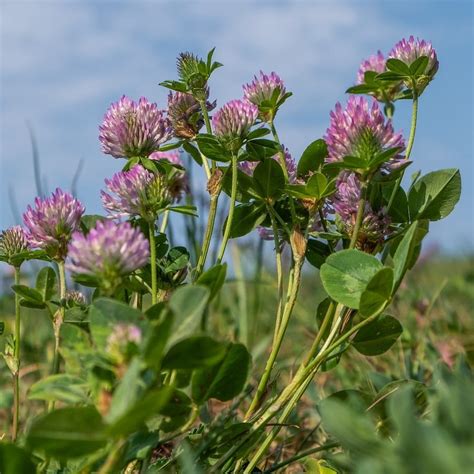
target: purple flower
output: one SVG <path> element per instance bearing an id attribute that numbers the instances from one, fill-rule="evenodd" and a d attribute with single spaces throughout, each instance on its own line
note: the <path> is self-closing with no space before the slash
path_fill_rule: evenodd
<path id="1" fill-rule="evenodd" d="M 168 189 L 173 201 L 177 202 L 181 199 L 183 195 L 189 193 L 189 181 L 185 171 L 182 169 L 183 165 L 179 151 L 169 151 L 167 152 L 155 152 L 151 154 L 149 158 L 153 160 L 166 160 L 172 164 L 177 166 L 174 170 L 168 177 Z"/>
<path id="2" fill-rule="evenodd" d="M 288 172 L 289 182 L 293 184 L 296 184 L 297 168 L 296 163 L 289 151 L 286 147 L 282 146 L 284 152 L 286 167 Z M 258 161 L 243 161 L 239 163 L 239 168 L 244 172 L 250 176 L 252 176 L 255 169 L 259 163 Z M 275 154 L 272 158 L 279 162 L 279 154 Z"/>
<path id="3" fill-rule="evenodd" d="M 254 76 L 253 82 L 243 86 L 244 94 L 244 98 L 255 105 L 259 108 L 260 118 L 264 121 L 268 122 L 272 120 L 279 106 L 286 99 L 286 89 L 284 84 L 280 77 L 274 72 L 272 72 L 268 75 L 260 71 L 260 77 Z"/>
<path id="4" fill-rule="evenodd" d="M 118 172 L 110 179 L 105 179 L 105 183 L 109 193 L 105 191 L 101 191 L 101 198 L 104 207 L 111 216 L 115 218 L 140 216 L 147 220 L 155 220 L 158 212 L 167 206 L 170 202 L 171 198 L 166 178 L 162 173 L 154 174 L 144 168 L 140 165 L 135 165 L 130 170 Z"/>
<path id="5" fill-rule="evenodd" d="M 340 176 L 336 184 L 336 192 L 332 198 L 332 204 L 336 217 L 336 221 L 341 229 L 346 235 L 351 236 L 355 225 L 361 193 L 360 183 L 358 177 L 353 173 L 344 172 Z M 384 209 L 378 211 L 374 211 L 369 203 L 365 203 L 364 214 L 361 227 L 359 231 L 358 244 L 359 248 L 366 250 L 373 248 L 374 244 L 381 243 L 390 232 L 390 220 Z"/>
<path id="6" fill-rule="evenodd" d="M 201 107 L 198 101 L 191 94 L 180 92 L 170 92 L 168 99 L 168 117 L 170 120 L 175 136 L 181 138 L 190 139 L 195 137 L 204 124 L 204 120 L 202 114 Z M 210 111 L 216 106 L 216 102 L 211 103 L 207 101 L 207 110 Z"/>
<path id="7" fill-rule="evenodd" d="M 359 68 L 357 76 L 357 84 L 365 84 L 365 72 L 372 71 L 377 73 L 381 73 L 385 71 L 386 60 L 382 52 L 379 50 L 376 55 L 372 55 L 367 59 L 362 62 Z"/>
<path id="8" fill-rule="evenodd" d="M 110 220 L 97 222 L 95 227 L 86 236 L 79 232 L 75 232 L 69 247 L 69 262 L 66 267 L 75 275 L 86 275 L 96 278 L 101 286 L 105 291 L 112 292 L 120 283 L 122 277 L 146 265 L 149 258 L 149 243 L 140 230 L 131 226 L 129 222 L 116 223 Z"/>
<path id="9" fill-rule="evenodd" d="M 214 114 L 213 119 L 213 124 L 215 135 L 228 145 L 229 150 L 236 152 L 240 147 L 241 141 L 248 133 L 250 129 L 254 124 L 258 115 L 258 108 L 253 104 L 245 100 L 233 100 L 227 103 Z"/>
<path id="10" fill-rule="evenodd" d="M 11 257 L 14 257 L 22 253 L 27 251 L 29 248 L 29 244 L 24 229 L 20 226 L 17 225 L 9 228 L 1 232 L 0 237 L 0 255 L 6 258 L 10 262 Z"/>
<path id="11" fill-rule="evenodd" d="M 431 42 L 414 38 L 413 36 L 410 36 L 408 40 L 403 39 L 397 43 L 389 53 L 389 58 L 395 58 L 400 60 L 409 65 L 415 61 L 419 57 L 424 56 L 428 57 L 428 63 L 423 74 L 427 77 L 425 86 L 434 76 L 438 70 L 439 64 L 436 53 L 432 46 Z"/>
<path id="12" fill-rule="evenodd" d="M 81 203 L 70 194 L 63 191 L 58 187 L 51 197 L 43 199 L 38 197 L 35 200 L 35 207 L 28 206 L 26 211 L 23 215 L 24 224 L 27 230 L 27 237 L 31 246 L 45 250 L 51 258 L 62 261 L 66 258 L 67 252 L 67 247 L 73 233 L 79 226 L 81 218 L 85 210 Z"/>
<path id="13" fill-rule="evenodd" d="M 403 148 L 393 156 L 384 168 L 388 171 L 398 166 L 403 158 L 402 153 L 405 145 L 402 133 L 395 133 L 391 120 L 386 121 L 376 101 L 370 105 L 364 97 L 350 96 L 346 108 L 343 109 L 341 103 L 336 103 L 335 110 L 330 113 L 330 125 L 324 137 L 328 147 L 328 162 L 342 161 L 345 156 L 358 156 L 366 159 L 392 148 L 398 147 Z"/>
<path id="14" fill-rule="evenodd" d="M 102 145 L 102 151 L 115 157 L 115 158 L 141 156 L 147 156 L 158 149 L 159 145 L 170 139 L 172 135 L 172 128 L 169 119 L 164 116 L 164 111 L 158 109 L 156 103 L 151 103 L 144 97 L 140 98 L 138 103 L 123 95 L 118 102 L 112 104 L 106 113 L 102 124 L 99 128 L 100 132 L 99 139 Z"/>

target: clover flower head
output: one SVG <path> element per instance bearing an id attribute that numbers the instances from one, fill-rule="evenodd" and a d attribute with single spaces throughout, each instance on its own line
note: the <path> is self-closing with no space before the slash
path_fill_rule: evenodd
<path id="1" fill-rule="evenodd" d="M 179 138 L 190 139 L 196 136 L 204 124 L 200 103 L 196 100 L 192 94 L 180 92 L 170 92 L 168 98 L 168 117 L 171 123 L 175 136 Z M 206 102 L 207 111 L 210 111 L 215 108 L 217 102 Z"/>
<path id="2" fill-rule="evenodd" d="M 409 65 L 418 58 L 422 56 L 428 57 L 428 63 L 423 74 L 427 77 L 428 82 L 434 77 L 439 67 L 436 51 L 432 46 L 431 42 L 410 36 L 408 40 L 404 38 L 397 43 L 389 53 L 389 58 L 399 59 Z"/>
<path id="3" fill-rule="evenodd" d="M 9 260 L 10 258 L 25 252 L 29 249 L 29 244 L 24 230 L 21 226 L 13 226 L 1 232 L 0 237 L 0 255 L 4 256 Z"/>
<path id="4" fill-rule="evenodd" d="M 185 194 L 189 193 L 190 188 L 189 185 L 189 180 L 186 172 L 182 169 L 183 165 L 179 151 L 166 151 L 164 152 L 155 152 L 151 154 L 149 158 L 153 160 L 165 160 L 177 166 L 168 178 L 168 184 L 167 186 L 172 199 L 175 202 L 179 201 Z"/>
<path id="5" fill-rule="evenodd" d="M 171 198 L 166 177 L 162 173 L 154 174 L 137 164 L 129 170 L 118 172 L 110 179 L 104 179 L 108 192 L 101 190 L 101 196 L 102 202 L 104 207 L 113 218 L 128 217 L 135 217 L 139 216 L 147 220 L 151 220 L 155 219 L 159 211 L 165 207 L 170 203 Z"/>
<path id="6" fill-rule="evenodd" d="M 216 136 L 229 145 L 229 148 L 233 151 L 240 149 L 241 141 L 248 133 L 253 125 L 254 125 L 258 115 L 258 108 L 253 104 L 245 100 L 232 100 L 219 109 L 213 116 L 213 125 Z"/>
<path id="7" fill-rule="evenodd" d="M 336 103 L 335 110 L 330 113 L 330 125 L 326 132 L 324 138 L 328 147 L 328 162 L 342 161 L 345 156 L 371 157 L 392 148 L 402 148 L 383 166 L 389 171 L 393 168 L 398 166 L 403 158 L 402 154 L 406 144 L 401 133 L 395 133 L 391 120 L 386 120 L 375 99 L 371 105 L 364 97 L 350 96 L 345 110 L 340 103 Z"/>
<path id="8" fill-rule="evenodd" d="M 116 158 L 142 156 L 147 156 L 158 149 L 159 145 L 170 139 L 173 133 L 171 125 L 163 110 L 158 109 L 157 104 L 151 103 L 143 96 L 137 103 L 124 95 L 118 102 L 113 103 L 105 114 L 103 122 L 99 128 L 99 139 L 102 145 L 102 151 L 106 154 L 110 154 Z"/>
<path id="9" fill-rule="evenodd" d="M 376 55 L 372 55 L 367 59 L 362 62 L 359 68 L 357 75 L 357 84 L 364 84 L 365 80 L 365 73 L 368 71 L 372 71 L 380 74 L 385 71 L 386 60 L 382 52 L 379 50 Z"/>
<path id="10" fill-rule="evenodd" d="M 149 243 L 140 230 L 131 226 L 128 222 L 117 223 L 111 220 L 97 222 L 95 227 L 86 235 L 76 231 L 69 246 L 69 260 L 67 267 L 73 275 L 86 275 L 97 279 L 104 291 L 112 292 L 120 283 L 123 277 L 144 266 L 149 260 Z"/>
<path id="11" fill-rule="evenodd" d="M 344 172 L 340 176 L 336 184 L 336 192 L 332 198 L 332 206 L 336 215 L 336 219 L 342 231 L 349 236 L 351 236 L 355 225 L 361 193 L 361 186 L 358 177 L 353 173 Z M 364 250 L 373 249 L 377 243 L 381 243 L 386 236 L 390 234 L 390 220 L 384 208 L 378 211 L 374 211 L 369 203 L 366 202 L 361 226 L 357 243 L 358 247 Z"/>
<path id="12" fill-rule="evenodd" d="M 82 292 L 74 290 L 67 290 L 65 295 L 66 305 L 69 307 L 77 306 L 82 307 L 86 306 L 87 303 L 86 298 Z"/>
<path id="13" fill-rule="evenodd" d="M 45 250 L 52 259 L 62 261 L 66 258 L 67 252 L 67 247 L 73 233 L 79 227 L 80 221 L 85 209 L 81 203 L 70 194 L 57 188 L 50 198 L 42 198 L 36 197 L 34 207 L 28 206 L 23 216 L 28 241 L 33 248 L 39 248 Z"/>
<path id="14" fill-rule="evenodd" d="M 274 118 L 279 102 L 285 98 L 286 90 L 284 83 L 280 77 L 274 72 L 267 74 L 260 70 L 260 76 L 254 76 L 254 80 L 250 83 L 243 86 L 244 94 L 244 98 L 248 101 L 256 105 L 259 109 L 261 119 L 265 121 L 270 121 Z M 275 104 L 275 109 L 270 106 L 271 102 Z"/>

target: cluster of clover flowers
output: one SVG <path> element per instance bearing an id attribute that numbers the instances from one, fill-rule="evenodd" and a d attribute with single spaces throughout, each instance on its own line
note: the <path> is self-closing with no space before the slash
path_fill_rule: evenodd
<path id="1" fill-rule="evenodd" d="M 209 77 L 221 64 L 212 61 L 212 51 L 205 62 L 186 52 L 178 57 L 178 81 L 167 81 L 161 84 L 171 89 L 166 111 L 144 98 L 134 101 L 124 96 L 109 108 L 100 127 L 99 138 L 103 153 L 127 160 L 124 169 L 105 181 L 106 189 L 101 192 L 101 199 L 108 216 L 97 220 L 91 229 L 83 226 L 84 206 L 68 192 L 58 189 L 48 198 L 37 197 L 23 215 L 24 227 L 16 226 L 3 231 L 0 238 L 1 258 L 15 268 L 15 283 L 20 282 L 20 267 L 25 260 L 40 257 L 58 263 L 60 305 L 53 318 L 56 340 L 54 371 L 58 371 L 59 330 L 68 303 L 85 304 L 85 299 L 79 292 L 67 292 L 66 269 L 75 277 L 94 279 L 103 294 L 112 296 L 125 277 L 149 264 L 152 282 L 148 287 L 153 305 L 158 301 L 155 234 L 161 218 L 160 232 L 165 232 L 169 213 L 190 188 L 177 148 L 181 147 L 201 164 L 207 176 L 210 205 L 202 247 L 193 275 L 196 279 L 205 267 L 219 200 L 227 175 L 231 177 L 229 210 L 219 247 L 217 263 L 222 261 L 232 229 L 239 173 L 252 177 L 259 164 L 240 152 L 249 138 L 263 136 L 257 131 L 268 126 L 279 149 L 272 156 L 280 163 L 287 185 L 294 191 L 288 198 L 288 219 L 275 212 L 270 199 L 268 206 L 269 220 L 258 222 L 260 235 L 275 242 L 279 299 L 272 350 L 245 420 L 251 419 L 260 406 L 297 297 L 308 236 L 313 231 L 327 232 L 330 225 L 348 242 L 348 247 L 376 254 L 392 231 L 389 210 L 409 160 L 415 134 L 418 99 L 439 68 L 436 54 L 430 43 L 410 37 L 397 43 L 386 58 L 380 52 L 362 63 L 357 76 L 357 84 L 348 92 L 372 95 L 372 102 L 352 94 L 345 107 L 338 102 L 330 115 L 330 123 L 323 140 L 327 149 L 324 162 L 335 167 L 332 193 L 319 200 L 298 197 L 298 191 L 312 179 L 312 173 L 297 174 L 297 165 L 290 153 L 280 142 L 274 123 L 279 108 L 290 95 L 279 75 L 261 73 L 243 88 L 243 97 L 226 103 L 210 117 L 217 103 L 209 101 Z M 264 441 L 244 472 L 251 472 L 319 367 L 323 356 L 314 357 L 321 341 L 317 338 L 306 360 L 292 382 L 267 412 L 259 415 L 257 426 L 264 425 L 281 406 L 286 405 L 280 423 Z M 374 208 L 366 194 L 369 182 L 376 174 L 380 176 L 396 175 L 396 185 L 386 207 Z M 412 124 L 407 146 L 401 133 L 395 132 L 392 124 L 393 104 L 398 99 L 413 99 Z M 20 310 L 17 294 L 15 331 L 10 365 L 14 378 L 14 440 L 18 429 L 18 375 L 20 364 Z M 281 253 L 284 242 L 291 246 L 293 262 L 286 295 L 284 296 Z M 224 170 L 205 154 L 216 144 L 231 164 Z M 340 311 L 340 322 L 345 315 L 333 303 L 327 312 L 332 315 Z M 330 345 L 332 333 L 318 354 L 324 354 Z M 306 211 L 305 220 L 300 217 L 300 207 Z M 335 324 L 331 330 L 335 335 L 339 327 Z M 120 328 L 122 337 L 130 337 Z"/>

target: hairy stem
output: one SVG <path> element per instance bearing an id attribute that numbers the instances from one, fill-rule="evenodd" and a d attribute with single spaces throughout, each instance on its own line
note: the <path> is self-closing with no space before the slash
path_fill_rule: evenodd
<path id="1" fill-rule="evenodd" d="M 277 356 L 279 352 L 296 301 L 301 280 L 301 270 L 304 262 L 304 258 L 298 257 L 295 261 L 293 280 L 291 287 L 289 287 L 289 297 L 283 311 L 281 322 L 277 336 L 272 346 L 272 350 L 268 359 L 261 379 L 254 397 L 245 416 L 245 420 L 249 419 L 259 405 L 264 394 Z"/>
<path id="2" fill-rule="evenodd" d="M 366 199 L 366 194 L 367 184 L 364 180 L 361 184 L 361 190 L 360 199 L 358 203 L 358 209 L 356 217 L 356 221 L 353 229 L 350 242 L 349 249 L 354 249 L 357 243 L 360 229 L 364 216 L 365 207 Z"/>
<path id="3" fill-rule="evenodd" d="M 20 392 L 19 373 L 21 364 L 20 363 L 21 326 L 20 311 L 20 296 L 15 292 L 15 323 L 14 354 L 14 358 L 16 362 L 16 369 L 13 375 L 13 396 L 14 394 L 13 406 L 12 441 L 15 442 L 18 434 L 20 401 Z M 14 271 L 15 271 L 14 276 L 15 285 L 20 285 L 20 267 L 15 266 Z"/>
<path id="4" fill-rule="evenodd" d="M 283 305 L 283 282 L 282 259 L 282 251 L 281 244 L 279 238 L 278 231 L 278 227 L 275 218 L 271 212 L 269 212 L 270 217 L 274 236 L 274 241 L 276 256 L 277 285 L 278 293 L 278 300 L 277 313 L 275 326 L 274 339 L 275 343 L 278 334 L 281 322 L 282 311 Z"/>
<path id="5" fill-rule="evenodd" d="M 271 131 L 275 141 L 279 146 L 281 150 L 278 154 L 280 163 L 284 173 L 286 182 L 289 183 L 289 175 L 287 166 L 285 158 L 285 154 L 273 121 L 273 119 L 270 124 Z M 291 216 L 293 223 L 296 223 L 296 213 L 293 199 L 290 195 L 289 199 Z"/>
<path id="6" fill-rule="evenodd" d="M 213 232 L 217 213 L 218 201 L 219 194 L 211 195 L 208 218 L 206 228 L 201 250 L 198 261 L 195 273 L 194 278 L 197 279 L 203 271 L 209 250 Z"/>
<path id="7" fill-rule="evenodd" d="M 156 254 L 155 231 L 154 222 L 149 222 L 149 231 L 150 253 L 151 277 L 151 296 L 153 305 L 157 303 L 157 277 Z"/>
<path id="8" fill-rule="evenodd" d="M 230 205 L 229 212 L 226 224 L 222 241 L 219 250 L 217 259 L 217 263 L 221 263 L 224 255 L 225 251 L 230 235 L 232 224 L 235 206 L 237 190 L 237 156 L 233 153 L 231 167 L 232 165 L 232 175 L 231 192 Z"/>
<path id="9" fill-rule="evenodd" d="M 415 87 L 413 87 L 413 94 L 414 94 L 412 106 L 411 123 L 409 139 L 407 145 L 405 159 L 408 160 L 411 154 L 415 138 L 417 122 L 418 110 L 418 97 L 416 94 Z M 387 206 L 387 212 L 390 210 L 393 204 L 395 197 L 403 179 L 404 171 L 403 171 L 400 176 L 397 180 L 394 187 Z"/>

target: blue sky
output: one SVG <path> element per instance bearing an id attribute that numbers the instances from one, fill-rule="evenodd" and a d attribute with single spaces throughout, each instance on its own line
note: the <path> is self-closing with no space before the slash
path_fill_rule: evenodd
<path id="1" fill-rule="evenodd" d="M 308 143 L 322 136 L 328 124 L 328 116 L 336 101 L 345 101 L 345 89 L 352 84 L 360 61 L 377 50 L 388 51 L 396 41 L 411 34 L 432 40 L 441 63 L 438 75 L 421 98 L 418 133 L 412 156 L 415 162 L 411 170 L 421 169 L 424 173 L 438 168 L 461 167 L 464 185 L 462 199 L 455 212 L 447 220 L 433 224 L 430 240 L 447 250 L 465 253 L 473 250 L 473 130 L 473 7 L 472 1 L 354 1 L 350 2 L 328 1 L 239 1 L 149 2 L 131 1 L 2 1 L 0 8 L 1 53 L 0 76 L 0 229 L 14 224 L 8 190 L 12 189 L 21 212 L 36 196 L 27 123 L 34 129 L 41 158 L 41 171 L 49 191 L 58 186 L 68 189 L 79 160 L 84 160 L 77 193 L 90 213 L 101 212 L 99 193 L 104 179 L 120 168 L 122 163 L 100 153 L 97 128 L 107 107 L 124 93 L 135 98 L 143 95 L 166 107 L 166 93 L 157 82 L 175 77 L 175 58 L 180 51 L 189 50 L 202 55 L 216 45 L 216 56 L 225 66 L 216 73 L 211 84 L 212 95 L 220 104 L 242 95 L 241 86 L 260 70 L 278 72 L 294 95 L 280 112 L 277 125 L 283 141 L 297 159 Z M 409 130 L 409 103 L 398 104 L 395 119 L 395 129 Z"/>

